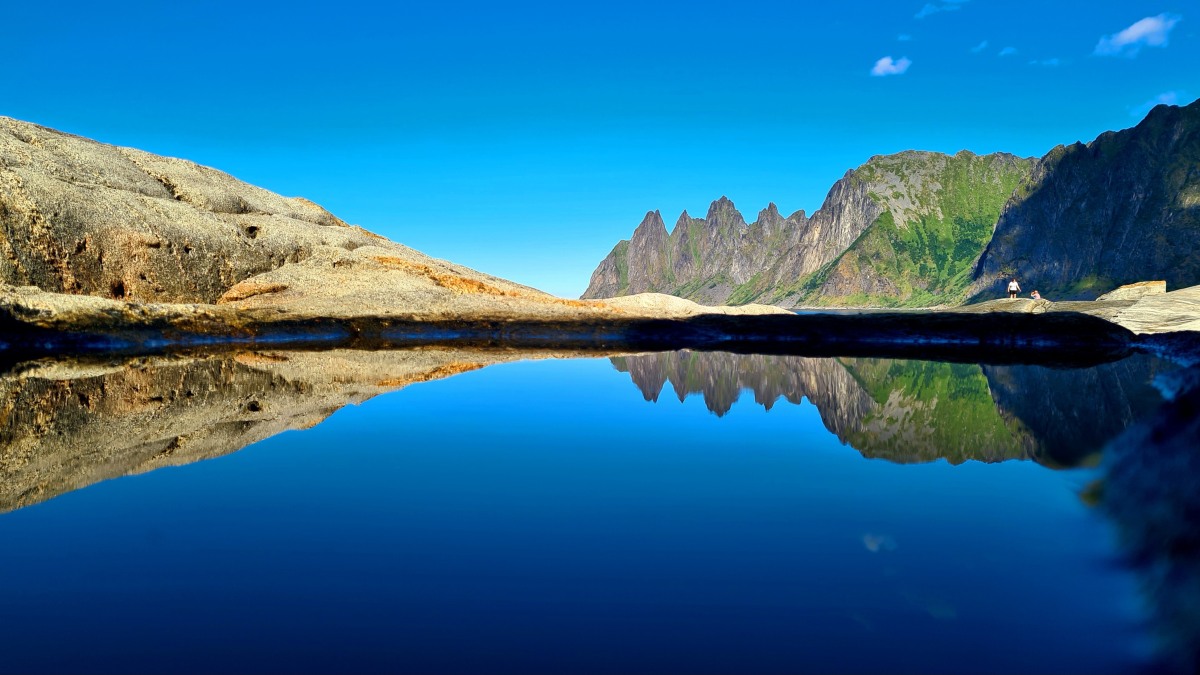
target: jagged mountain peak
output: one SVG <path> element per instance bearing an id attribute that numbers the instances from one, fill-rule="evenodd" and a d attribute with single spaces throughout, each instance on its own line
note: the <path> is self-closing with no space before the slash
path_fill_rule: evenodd
<path id="1" fill-rule="evenodd" d="M 659 210 L 651 210 L 653 211 L 648 211 L 639 225 L 635 230 L 635 234 L 639 230 L 643 230 L 646 228 L 661 228 L 665 230 L 665 225 Z"/>
<path id="2" fill-rule="evenodd" d="M 711 203 L 705 220 L 712 224 L 728 225 L 735 224 L 745 225 L 744 219 L 741 213 L 737 209 L 733 202 L 724 195 Z"/>
<path id="3" fill-rule="evenodd" d="M 761 210 L 758 215 L 756 222 L 760 225 L 769 225 L 773 226 L 781 223 L 785 220 L 780 213 L 777 206 L 774 202 L 770 202 L 767 207 Z"/>
<path id="4" fill-rule="evenodd" d="M 631 237 L 629 247 L 636 257 L 643 257 L 649 255 L 656 255 L 666 243 L 669 236 L 659 210 L 647 212 L 640 225 L 636 228 Z"/>

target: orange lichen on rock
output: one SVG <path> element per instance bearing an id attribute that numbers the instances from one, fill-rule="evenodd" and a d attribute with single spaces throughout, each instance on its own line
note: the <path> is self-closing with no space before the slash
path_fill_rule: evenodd
<path id="1" fill-rule="evenodd" d="M 401 387 L 410 384 L 440 379 L 482 368 L 488 364 L 467 362 L 451 362 L 428 371 L 407 377 L 391 378 L 380 380 L 376 385 L 382 387 Z"/>
<path id="2" fill-rule="evenodd" d="M 372 255 L 371 259 L 385 266 L 400 269 L 426 277 L 438 285 L 458 293 L 464 293 L 484 294 L 511 297 L 522 297 L 526 295 L 515 291 L 506 290 L 475 280 L 456 275 L 439 272 L 428 266 L 394 256 Z"/>
<path id="3" fill-rule="evenodd" d="M 288 362 L 288 358 L 280 354 L 261 352 L 239 352 L 234 355 L 234 360 L 244 365 L 251 366 L 256 366 L 271 365 Z"/>
<path id="4" fill-rule="evenodd" d="M 277 283 L 265 283 L 248 280 L 239 283 L 230 288 L 218 299 L 216 304 L 221 304 L 243 300 L 251 297 L 284 291 L 289 287 L 285 284 Z"/>

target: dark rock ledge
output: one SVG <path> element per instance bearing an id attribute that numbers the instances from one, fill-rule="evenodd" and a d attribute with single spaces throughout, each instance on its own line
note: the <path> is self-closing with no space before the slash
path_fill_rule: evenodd
<path id="1" fill-rule="evenodd" d="M 1077 312 L 1038 314 L 1003 312 L 976 314 L 957 312 L 915 312 L 844 314 L 699 315 L 686 317 L 625 316 L 612 312 L 591 316 L 558 317 L 482 316 L 419 318 L 370 314 L 336 317 L 303 317 L 271 310 L 231 311 L 219 307 L 187 306 L 185 311 L 166 312 L 159 307 L 130 305 L 121 311 L 91 311 L 62 316 L 51 314 L 24 314 L 0 303 L 0 348 L 8 361 L 44 354 L 109 352 L 127 354 L 163 353 L 185 348 L 217 350 L 238 347 L 374 349 L 434 345 L 535 349 L 634 350 L 698 349 L 819 356 L 873 355 L 997 363 L 1024 362 L 1075 364 L 1109 361 L 1128 355 L 1139 343 L 1132 332 L 1108 321 Z"/>

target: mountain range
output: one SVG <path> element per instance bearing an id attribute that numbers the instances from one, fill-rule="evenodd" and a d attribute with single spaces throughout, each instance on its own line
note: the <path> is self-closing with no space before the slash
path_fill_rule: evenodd
<path id="1" fill-rule="evenodd" d="M 820 209 L 810 216 L 802 210 L 784 217 L 772 203 L 750 224 L 725 196 L 712 203 L 704 219 L 682 213 L 669 233 L 659 211 L 649 212 L 628 240 L 620 241 L 594 271 L 584 298 L 600 298 L 653 291 L 713 304 L 767 303 L 782 306 L 940 306 L 1003 295 L 1002 281 L 1017 275 L 1027 291 L 1036 288 L 1051 299 L 1091 299 L 1120 285 L 1148 279 L 1165 279 L 1171 288 L 1200 284 L 1200 101 L 1185 107 L 1159 105 L 1133 129 L 1105 133 L 1090 143 L 1056 147 L 1039 160 L 1000 153 L 977 155 L 964 150 L 954 155 L 916 151 L 873 157 L 835 182 Z"/>

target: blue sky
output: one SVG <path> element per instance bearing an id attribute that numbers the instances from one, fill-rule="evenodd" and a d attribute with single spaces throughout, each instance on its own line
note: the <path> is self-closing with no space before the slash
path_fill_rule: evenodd
<path id="1" fill-rule="evenodd" d="M 1090 139 L 1106 130 L 1133 126 L 1154 101 L 1186 103 L 1200 95 L 1200 10 L 1192 3 L 994 0 L 737 3 L 643 1 L 594 3 L 147 3 L 27 3 L 5 8 L 5 86 L 0 94 L 0 113 L 108 142 L 194 160 L 282 194 L 309 197 L 345 219 L 429 253 L 556 293 L 578 296 L 597 262 L 652 209 L 661 209 L 669 227 L 682 209 L 702 216 L 711 200 L 727 194 L 750 220 L 771 200 L 784 212 L 817 209 L 833 181 L 871 156 L 909 149 L 1043 154 L 1056 144 Z"/>

